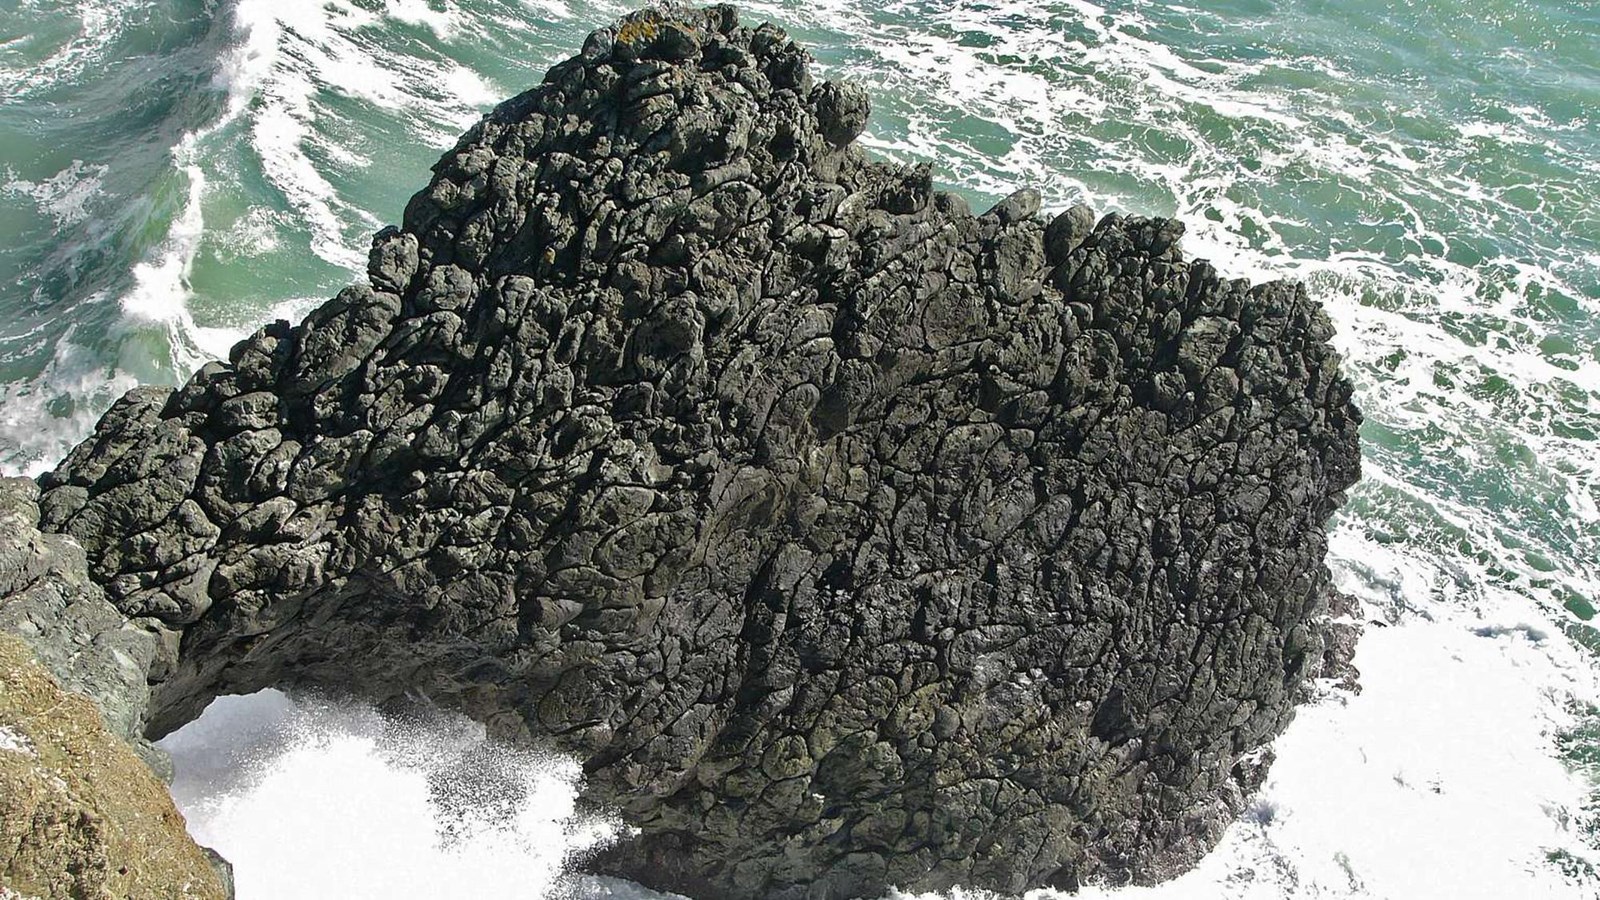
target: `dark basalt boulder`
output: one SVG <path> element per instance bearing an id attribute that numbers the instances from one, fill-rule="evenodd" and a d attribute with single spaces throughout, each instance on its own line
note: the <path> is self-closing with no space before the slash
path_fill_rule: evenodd
<path id="1" fill-rule="evenodd" d="M 867 123 L 867 97 L 858 87 L 814 82 L 806 54 L 774 26 L 743 27 L 730 7 L 631 14 L 466 133 L 395 227 L 376 236 L 368 282 L 349 287 L 298 325 L 269 324 L 178 390 L 135 389 L 43 483 L 42 523 L 87 547 L 93 575 L 124 615 L 160 625 L 148 722 L 156 735 L 189 721 L 217 693 L 328 686 L 381 701 L 417 693 L 486 721 L 495 735 L 554 746 L 582 757 L 590 800 L 617 810 L 641 832 L 595 865 L 702 898 L 834 898 L 963 884 L 1009 891 L 1094 877 L 1154 881 L 1189 865 L 1211 846 L 1263 774 L 1264 750 L 1323 661 L 1330 598 L 1324 525 L 1358 475 L 1357 414 L 1320 309 L 1297 284 L 1246 285 L 1180 255 L 1178 222 L 1073 211 L 1041 220 L 1038 194 L 1023 190 L 981 216 L 932 186 L 929 168 L 869 162 L 853 141 Z"/>

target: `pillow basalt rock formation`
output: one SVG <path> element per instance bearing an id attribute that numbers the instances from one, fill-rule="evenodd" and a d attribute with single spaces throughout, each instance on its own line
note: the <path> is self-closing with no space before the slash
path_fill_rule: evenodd
<path id="1" fill-rule="evenodd" d="M 638 12 L 599 32 L 537 87 L 500 105 L 443 157 L 397 227 L 376 235 L 366 282 L 349 287 L 298 325 L 269 324 L 178 389 L 133 390 L 43 483 L 42 525 L 78 538 L 111 602 L 162 637 L 151 668 L 150 734 L 190 721 L 213 696 L 274 686 L 335 688 L 383 702 L 413 692 L 481 719 L 496 736 L 558 747 L 583 759 L 587 799 L 618 811 L 640 834 L 594 863 L 651 885 L 709 898 L 838 898 L 961 884 L 1012 892 L 1036 885 L 1168 877 L 1210 848 L 1262 774 L 1266 747 L 1324 662 L 1331 600 L 1324 525 L 1358 475 L 1357 413 L 1320 308 L 1295 284 L 1246 285 L 1180 255 L 1178 222 L 1073 211 L 1043 220 L 1037 193 L 1021 191 L 980 216 L 932 186 L 930 168 L 870 162 L 855 143 L 869 112 L 859 87 L 814 81 L 806 54 L 774 26 L 742 26 L 730 8 Z"/>

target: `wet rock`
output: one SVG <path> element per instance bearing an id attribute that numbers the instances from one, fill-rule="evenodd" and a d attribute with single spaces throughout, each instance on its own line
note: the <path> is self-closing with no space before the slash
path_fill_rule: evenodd
<path id="1" fill-rule="evenodd" d="M 1045 248 L 1047 256 L 1052 263 L 1059 264 L 1065 261 L 1071 252 L 1076 249 L 1091 232 L 1095 222 L 1094 212 L 1088 207 L 1080 204 L 1074 206 L 1054 217 L 1046 228 L 1045 237 Z"/>
<path id="2" fill-rule="evenodd" d="M 1038 192 L 1031 188 L 1023 188 L 1006 197 L 994 206 L 986 215 L 994 218 L 1004 225 L 1015 224 L 1031 218 L 1040 210 L 1041 198 Z"/>
<path id="3" fill-rule="evenodd" d="M 1176 222 L 1073 210 L 1045 225 L 1026 189 L 982 217 L 932 187 L 928 169 L 870 162 L 855 144 L 868 108 L 858 89 L 812 82 L 806 54 L 774 26 L 742 26 L 730 8 L 639 12 L 594 35 L 539 86 L 497 107 L 444 156 L 398 226 L 378 235 L 369 275 L 296 325 L 270 324 L 176 392 L 142 389 L 126 397 L 43 483 L 42 524 L 82 542 L 95 583 L 158 636 L 148 728 L 158 735 L 193 718 L 215 694 L 319 685 L 384 701 L 415 691 L 486 721 L 498 737 L 557 746 L 584 759 L 588 799 L 617 809 L 641 831 L 597 866 L 702 898 L 840 898 L 963 884 L 1006 892 L 1099 879 L 1153 881 L 1190 865 L 1217 839 L 1264 773 L 1262 754 L 1325 659 L 1330 600 L 1324 525 L 1358 475 L 1357 413 L 1320 308 L 1295 284 L 1246 285 L 1180 256 Z"/>

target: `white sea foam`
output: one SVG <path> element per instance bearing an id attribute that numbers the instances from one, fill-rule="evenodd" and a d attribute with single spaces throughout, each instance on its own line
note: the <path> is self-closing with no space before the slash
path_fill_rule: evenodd
<path id="1" fill-rule="evenodd" d="M 82 222 L 91 215 L 90 204 L 99 194 L 108 169 L 105 165 L 87 164 L 81 160 L 73 160 L 69 166 L 48 178 L 35 182 L 19 178 L 14 169 L 7 169 L 5 182 L 0 185 L 0 193 L 30 197 L 40 210 L 55 220 L 58 230 Z"/>
<path id="2" fill-rule="evenodd" d="M 1600 683 L 1589 655 L 1563 637 L 1557 625 L 1529 612 L 1525 597 L 1481 585 L 1471 598 L 1460 597 L 1460 574 L 1415 550 L 1374 543 L 1352 526 L 1336 531 L 1332 543 L 1340 587 L 1362 599 L 1371 622 L 1357 650 L 1363 692 L 1355 696 L 1333 690 L 1304 710 L 1274 746 L 1277 761 L 1249 813 L 1228 830 L 1219 848 L 1183 877 L 1156 887 L 1115 889 L 1095 885 L 1076 896 L 1098 900 L 1180 900 L 1221 897 L 1237 900 L 1532 898 L 1584 898 L 1600 888 L 1593 876 L 1569 876 L 1550 860 L 1554 853 L 1600 865 L 1584 831 L 1593 821 L 1594 774 L 1570 769 L 1555 758 L 1557 741 L 1577 724 L 1575 712 L 1600 699 Z M 1052 891 L 1035 891 L 1029 900 L 1067 897 Z M 958 890 L 944 896 L 971 899 L 988 895 Z"/>
<path id="3" fill-rule="evenodd" d="M 190 134 L 181 141 L 173 153 L 187 179 L 187 196 L 180 213 L 173 221 L 164 240 L 149 257 L 134 266 L 132 272 L 133 286 L 119 300 L 124 328 L 136 330 L 157 327 L 166 331 L 172 354 L 172 364 L 180 372 L 185 374 L 204 362 L 205 356 L 198 349 L 193 338 L 194 324 L 188 308 L 192 267 L 204 234 L 202 204 L 207 182 L 203 170 L 190 161 L 196 136 Z"/>
<path id="4" fill-rule="evenodd" d="M 1085 201 L 1097 209 L 1176 214 L 1187 225 L 1186 250 L 1217 261 L 1229 276 L 1303 279 L 1328 306 L 1362 406 L 1388 437 L 1367 442 L 1366 481 L 1333 544 L 1335 570 L 1389 628 L 1371 627 L 1358 655 L 1367 691 L 1343 704 L 1335 697 L 1305 711 L 1279 744 L 1279 761 L 1256 810 L 1195 873 L 1161 889 L 1106 892 L 1118 897 L 1380 897 L 1583 896 L 1586 889 L 1560 880 L 1544 853 L 1593 854 L 1575 832 L 1586 786 L 1555 761 L 1554 736 L 1573 724 L 1571 702 L 1594 702 L 1593 663 L 1564 636 L 1563 597 L 1600 597 L 1600 456 L 1581 432 L 1600 420 L 1600 376 L 1581 334 L 1564 334 L 1536 298 L 1558 294 L 1595 317 L 1600 255 L 1566 246 L 1597 219 L 1588 193 L 1553 178 L 1532 203 L 1473 166 L 1474 154 L 1531 148 L 1578 180 L 1600 175 L 1600 164 L 1550 136 L 1584 131 L 1588 120 L 1561 122 L 1521 104 L 1447 123 L 1435 140 L 1409 138 L 1399 123 L 1419 112 L 1375 82 L 1356 66 L 1318 57 L 1240 63 L 1161 43 L 1143 7 L 1117 12 L 1097 3 L 888 4 L 869 10 L 856 0 L 818 0 L 803 5 L 757 0 L 744 19 L 772 18 L 835 38 L 823 75 L 853 77 L 903 104 L 904 127 L 874 121 L 864 143 L 886 158 L 936 161 L 936 176 L 971 192 L 999 197 L 1024 184 L 1042 188 L 1049 208 Z M 334 188 L 339 169 L 360 166 L 370 155 L 343 140 L 329 97 L 350 99 L 397 118 L 412 139 L 441 146 L 501 91 L 489 79 L 437 53 L 436 45 L 494 34 L 538 35 L 519 8 L 497 10 L 494 24 L 439 4 L 240 0 L 240 48 L 224 68 L 231 117 L 248 116 L 253 152 L 314 239 L 317 255 L 356 268 L 369 218 Z M 1313 222 L 1320 201 L 1262 200 L 1262 192 L 1299 184 L 1339 185 L 1362 196 L 1361 230 Z M 156 292 L 144 304 L 206 353 L 219 354 L 249 327 L 197 328 Z M 338 793 L 309 775 L 226 785 L 236 803 L 270 810 L 310 784 Z M 0 405 L 6 431 L 34 429 L 56 393 L 10 386 Z M 351 781 L 385 779 L 394 759 L 338 747 Z M 1496 238 L 1481 264 L 1436 219 L 1441 205 L 1462 218 L 1467 235 Z M 1287 93 L 1261 87 L 1270 66 L 1319 73 L 1326 81 Z M 304 773 L 327 742 L 308 739 L 275 750 L 286 771 Z M 386 18 L 427 29 L 426 46 L 398 47 L 378 35 Z M 623 5 L 571 7 L 551 0 L 542 15 L 598 21 Z M 263 818 L 227 818 L 238 841 L 274 840 Z M 957 116 L 993 127 L 992 140 L 952 132 Z M 51 370 L 67 386 L 90 370 L 69 360 Z M 541 802 L 571 798 L 571 782 L 545 782 Z M 397 857 L 350 852 L 367 870 L 389 867 Z M 327 835 L 317 860 L 335 859 L 340 835 Z M 265 896 L 327 896 L 320 885 Z M 1403 533 L 1403 544 L 1381 544 L 1364 533 Z M 150 275 L 182 273 L 187 262 L 165 268 L 153 258 Z M 378 803 L 370 819 L 413 813 Z M 611 883 L 615 896 L 647 896 Z M 182 277 L 150 282 L 184 289 Z M 1503 497 L 1469 493 L 1485 484 Z"/>
<path id="5" fill-rule="evenodd" d="M 233 7 L 236 41 L 219 63 L 214 85 L 228 94 L 221 115 L 205 126 L 181 136 L 170 155 L 185 184 L 184 201 L 164 237 L 131 269 L 131 286 L 116 298 L 121 310 L 122 357 L 107 367 L 52 368 L 30 381 L 6 386 L 6 441 L 18 448 L 7 468 L 31 471 L 44 467 L 83 434 L 114 396 L 139 382 L 180 380 L 255 327 L 254 320 L 240 324 L 196 323 L 190 309 L 193 267 L 208 238 L 204 212 L 212 175 L 230 151 L 229 130 L 238 123 L 247 130 L 262 170 L 312 237 L 311 247 L 320 258 L 356 273 L 365 267 L 365 236 L 379 224 L 375 216 L 339 197 L 323 166 L 358 168 L 366 163 L 359 147 L 336 139 L 342 130 L 328 127 L 327 96 L 351 98 L 393 115 L 421 140 L 443 147 L 501 92 L 479 74 L 422 46 L 412 55 L 390 53 L 373 33 L 388 15 L 430 28 L 441 39 L 462 37 L 456 12 L 435 12 L 424 2 L 399 3 L 379 14 L 354 3 L 307 0 L 242 0 Z M 0 190 L 29 197 L 63 226 L 86 218 L 107 169 L 76 162 L 51 178 L 32 183 L 12 175 Z M 216 239 L 220 256 L 237 255 L 245 238 L 258 249 L 272 246 L 282 225 L 258 215 L 241 219 L 238 240 Z M 128 9 L 90 5 L 83 10 L 85 38 L 100 47 Z M 153 359 L 144 335 L 161 334 L 168 353 Z M 65 405 L 74 411 L 64 419 L 49 414 Z M 300 311 L 309 304 L 293 299 L 284 303 Z"/>
<path id="6" fill-rule="evenodd" d="M 1550 623 L 1529 615 L 1525 597 L 1489 589 L 1471 608 L 1460 605 L 1451 575 L 1418 553 L 1376 544 L 1348 527 L 1334 535 L 1334 555 L 1360 563 L 1335 563 L 1342 587 L 1364 600 L 1369 616 L 1396 624 L 1368 627 L 1356 657 L 1364 690 L 1355 697 L 1335 693 L 1303 711 L 1275 746 L 1278 759 L 1251 813 L 1230 829 L 1219 849 L 1189 873 L 1161 887 L 1088 893 L 1132 900 L 1224 896 L 1238 900 L 1365 897 L 1426 900 L 1432 898 L 1583 897 L 1600 884 L 1572 882 L 1548 861 L 1553 851 L 1597 861 L 1581 830 L 1593 785 L 1554 758 L 1556 737 L 1573 726 L 1572 702 L 1600 699 L 1591 661 Z"/>
<path id="7" fill-rule="evenodd" d="M 211 236 L 218 257 L 226 261 L 232 261 L 259 256 L 279 250 L 282 246 L 281 233 L 289 224 L 289 214 L 266 207 L 256 205 L 237 218 L 228 230 L 219 234 L 214 230 Z"/>
<path id="8" fill-rule="evenodd" d="M 236 47 L 225 67 L 235 75 L 224 112 L 216 121 L 181 136 L 170 151 L 173 164 L 185 182 L 184 201 L 163 239 L 130 269 L 131 286 L 115 299 L 123 316 L 114 328 L 122 343 L 118 359 L 95 361 L 71 342 L 71 329 L 58 341 L 54 358 L 37 377 L 4 386 L 5 410 L 0 429 L 14 451 L 4 464 L 7 470 L 34 474 L 50 467 L 65 449 L 85 435 L 101 412 L 119 395 L 138 384 L 183 378 L 209 358 L 189 309 L 192 292 L 190 277 L 205 234 L 203 207 L 209 179 L 202 163 L 207 140 L 247 112 L 255 81 L 262 70 L 261 55 L 246 42 Z M 86 170 L 98 189 L 98 176 L 86 167 L 57 174 L 63 188 L 47 187 L 51 202 L 72 201 L 61 211 L 75 215 L 79 196 L 86 202 L 94 193 L 80 185 Z M 159 331 L 167 346 L 166 359 L 154 358 L 141 335 Z M 84 300 L 85 305 L 106 299 L 104 292 Z"/>
<path id="9" fill-rule="evenodd" d="M 1577 477 L 1569 477 L 1567 500 L 1570 510 L 1582 521 L 1587 524 L 1592 524 L 1600 522 L 1600 507 L 1594 495 L 1592 488 L 1587 488 Z"/>
<path id="10" fill-rule="evenodd" d="M 233 94 L 255 104 L 250 123 L 251 144 L 267 177 L 313 234 L 313 252 L 331 263 L 357 271 L 363 256 L 347 239 L 334 188 L 306 153 L 316 116 L 317 77 L 335 79 L 348 94 L 382 106 L 398 106 L 399 94 L 383 73 L 351 55 L 326 51 L 339 33 L 334 22 L 357 27 L 377 20 L 371 13 L 348 4 L 326 4 L 275 0 L 240 0 L 233 15 L 242 38 L 232 64 L 222 68 Z"/>
<path id="11" fill-rule="evenodd" d="M 0 474 L 35 476 L 55 466 L 63 451 L 91 431 L 100 414 L 118 397 L 140 383 L 128 372 L 107 371 L 105 364 L 95 358 L 94 352 L 74 342 L 71 327 L 56 341 L 51 358 L 37 378 L 0 385 L 0 431 L 10 452 L 0 463 Z"/>
<path id="12" fill-rule="evenodd" d="M 396 20 L 429 28 L 441 39 L 447 39 L 453 36 L 461 24 L 461 17 L 459 13 L 447 6 L 441 9 L 436 8 L 425 0 L 390 0 L 385 11 L 388 16 Z"/>
<path id="13" fill-rule="evenodd" d="M 418 721 L 396 721 L 363 706 L 314 701 L 296 703 L 271 691 L 245 698 L 219 697 L 200 719 L 162 741 L 179 769 L 172 789 L 197 840 L 220 851 L 234 866 L 240 900 L 307 898 L 478 897 L 555 897 L 570 886 L 565 864 L 576 855 L 601 846 L 623 833 L 615 822 L 576 811 L 578 766 L 568 759 L 486 744 L 480 728 L 441 713 Z"/>
<path id="14" fill-rule="evenodd" d="M 14 51 L 21 64 L 16 66 L 0 65 L 0 105 L 27 102 L 48 91 L 79 80 L 103 61 L 108 48 L 140 10 L 136 4 L 111 0 L 85 0 L 70 6 L 70 14 L 76 13 L 78 27 L 75 33 L 63 43 L 50 49 L 42 58 L 37 58 L 33 45 L 38 38 L 31 34 L 17 34 L 5 48 Z M 21 22 L 40 17 L 53 17 L 63 14 L 62 4 L 46 0 L 20 0 L 11 11 Z"/>
<path id="15" fill-rule="evenodd" d="M 365 260 L 364 236 L 380 224 L 371 214 L 342 198 L 313 154 L 347 169 L 365 166 L 365 154 L 336 136 L 338 116 L 326 104 L 330 97 L 350 98 L 392 115 L 425 144 L 444 148 L 502 92 L 478 73 L 426 47 L 412 46 L 397 53 L 377 35 L 387 18 L 427 27 L 441 40 L 469 39 L 464 18 L 454 11 L 440 11 L 419 0 L 395 0 L 378 12 L 344 0 L 241 0 L 233 10 L 241 43 L 222 75 L 233 93 L 251 102 L 250 141 L 266 176 L 313 234 L 313 251 L 328 262 L 359 272 Z"/>
<path id="16" fill-rule="evenodd" d="M 253 319 L 245 323 L 236 325 L 194 326 L 192 335 L 197 347 L 209 358 L 226 358 L 234 345 L 249 335 L 259 326 Z M 294 323 L 301 321 L 309 312 L 324 302 L 324 298 L 302 297 L 283 300 L 273 304 L 262 318 L 263 323 L 282 320 Z"/>

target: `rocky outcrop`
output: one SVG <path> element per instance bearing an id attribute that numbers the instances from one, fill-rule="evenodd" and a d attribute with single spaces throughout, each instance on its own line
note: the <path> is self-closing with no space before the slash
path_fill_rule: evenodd
<path id="1" fill-rule="evenodd" d="M 1213 843 L 1261 775 L 1263 752 L 1322 660 L 1329 589 L 1323 525 L 1357 475 L 1358 420 L 1321 311 L 1296 284 L 1246 285 L 1180 254 L 1178 222 L 1071 211 L 1045 220 L 1027 189 L 980 215 L 933 187 L 929 168 L 869 162 L 855 144 L 869 110 L 860 88 L 814 81 L 806 54 L 774 26 L 747 27 L 722 8 L 635 14 L 597 33 L 538 87 L 501 105 L 446 154 L 397 227 L 376 236 L 367 282 L 349 287 L 298 325 L 270 324 L 177 390 L 134 390 L 44 482 L 43 524 L 84 544 L 94 576 L 124 615 L 159 624 L 149 725 L 157 735 L 192 718 L 214 694 L 279 686 L 335 687 L 382 701 L 416 691 L 484 720 L 498 736 L 551 744 L 583 758 L 589 799 L 620 811 L 641 833 L 596 865 L 699 897 L 834 898 L 962 883 L 1008 891 L 1097 877 L 1153 881 L 1190 864 Z"/>
<path id="2" fill-rule="evenodd" d="M 164 753 L 145 740 L 143 715 L 150 699 L 146 676 L 159 651 L 159 622 L 147 629 L 123 616 L 89 575 L 84 550 L 71 538 L 39 531 L 38 486 L 27 478 L 0 478 L 0 631 L 19 636 L 64 688 L 94 699 L 112 732 L 129 742 L 160 776 L 170 781 L 170 764 Z"/>
<path id="3" fill-rule="evenodd" d="M 108 730 L 98 707 L 86 697 L 63 690 L 22 641 L 13 635 L 0 634 L 0 896 L 60 900 L 95 898 L 138 898 L 142 900 L 219 900 L 230 895 L 206 853 L 193 843 L 163 784 L 119 735 Z"/>
<path id="4" fill-rule="evenodd" d="M 122 615 L 90 577 L 84 550 L 70 537 L 38 531 L 37 485 L 29 479 L 0 478 L 0 886 L 29 897 L 219 898 L 231 896 L 231 872 L 227 864 L 193 842 L 164 787 L 171 774 L 168 756 L 145 740 L 143 715 L 150 698 L 145 676 L 158 653 L 160 626 L 147 627 Z"/>

